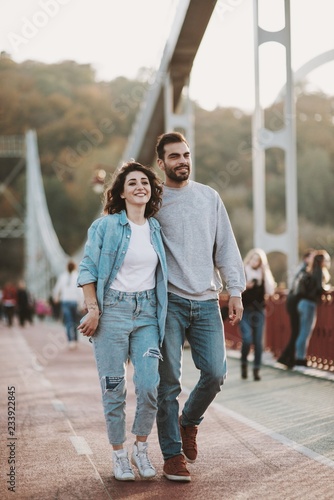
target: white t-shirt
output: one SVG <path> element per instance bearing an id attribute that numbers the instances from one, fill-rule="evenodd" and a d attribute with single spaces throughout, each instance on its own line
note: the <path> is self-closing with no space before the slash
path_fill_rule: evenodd
<path id="1" fill-rule="evenodd" d="M 155 288 L 155 273 L 158 262 L 158 257 L 152 245 L 150 235 L 150 227 L 147 219 L 144 225 L 137 225 L 130 221 L 131 231 L 131 236 L 128 250 L 125 257 L 122 265 L 115 279 L 112 283 L 111 288 L 115 290 L 126 292 L 138 292 Z"/>

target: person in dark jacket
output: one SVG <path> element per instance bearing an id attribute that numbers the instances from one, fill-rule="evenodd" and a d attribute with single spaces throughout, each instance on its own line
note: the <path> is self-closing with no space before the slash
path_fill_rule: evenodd
<path id="1" fill-rule="evenodd" d="M 293 279 L 292 284 L 286 299 L 286 309 L 289 316 L 290 326 L 290 337 L 286 346 L 277 360 L 279 363 L 284 365 L 288 368 L 292 368 L 295 364 L 295 352 L 296 342 L 299 332 L 299 321 L 298 304 L 301 297 L 297 293 L 297 289 L 299 281 L 309 263 L 312 262 L 314 250 L 309 248 L 303 255 L 302 263 L 299 266 Z"/>
<path id="2" fill-rule="evenodd" d="M 32 312 L 32 305 L 30 296 L 27 289 L 24 281 L 20 280 L 18 283 L 17 292 L 17 311 L 19 319 L 20 326 L 24 326 L 26 322 L 33 323 Z"/>
<path id="3" fill-rule="evenodd" d="M 17 289 L 15 285 L 11 282 L 7 282 L 4 287 L 3 290 L 2 303 L 4 316 L 6 320 L 8 327 L 12 327 L 15 313 L 17 304 Z"/>
<path id="4" fill-rule="evenodd" d="M 316 322 L 317 312 L 317 306 L 322 294 L 327 289 L 330 278 L 328 269 L 330 266 L 330 256 L 324 249 L 314 252 L 312 261 L 307 267 L 299 283 L 299 292 L 300 298 L 297 309 L 299 316 L 299 331 L 296 343 L 296 366 L 307 366 L 306 352 Z"/>

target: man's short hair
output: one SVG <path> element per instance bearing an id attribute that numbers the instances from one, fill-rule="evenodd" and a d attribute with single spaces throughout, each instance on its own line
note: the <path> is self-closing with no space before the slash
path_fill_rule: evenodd
<path id="1" fill-rule="evenodd" d="M 157 140 L 156 149 L 157 156 L 158 158 L 163 160 L 165 151 L 164 150 L 165 145 L 172 143 L 178 143 L 182 142 L 184 143 L 189 147 L 187 141 L 183 135 L 179 132 L 168 132 L 170 133 L 165 133 L 159 136 Z"/>

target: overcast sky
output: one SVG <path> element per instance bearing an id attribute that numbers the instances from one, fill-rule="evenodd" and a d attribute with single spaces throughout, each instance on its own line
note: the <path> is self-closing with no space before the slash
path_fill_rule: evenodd
<path id="1" fill-rule="evenodd" d="M 92 63 L 98 80 L 111 80 L 118 76 L 135 78 L 140 67 L 157 68 L 178 4 L 177 0 L 0 0 L 0 49 L 9 53 L 15 61 L 20 62 L 29 59 L 50 63 L 69 59 L 82 63 Z M 253 42 L 253 0 L 218 0 L 216 7 L 196 58 L 191 77 L 191 97 L 204 107 L 211 109 L 217 105 L 238 107 L 247 111 L 252 110 L 254 99 L 253 70 L 254 65 Z M 334 49 L 334 0 L 291 0 L 292 48 L 292 64 L 294 70 L 322 52 Z M 284 51 L 282 46 L 265 44 L 261 49 L 263 60 L 262 67 L 264 71 L 262 93 L 264 105 L 269 105 L 275 98 L 284 83 Z M 276 30 L 282 28 L 283 0 L 260 0 L 261 21 L 264 28 Z M 330 62 L 307 75 L 313 87 L 334 96 L 334 63 Z"/>

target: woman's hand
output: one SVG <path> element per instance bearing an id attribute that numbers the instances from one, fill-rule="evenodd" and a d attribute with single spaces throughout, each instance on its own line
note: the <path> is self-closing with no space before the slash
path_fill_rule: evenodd
<path id="1" fill-rule="evenodd" d="M 85 336 L 89 337 L 93 336 L 97 328 L 99 320 L 100 313 L 98 304 L 96 296 L 96 283 L 89 283 L 82 286 L 85 302 L 85 306 L 88 312 L 84 317 L 78 328 L 79 331 Z"/>
<path id="2" fill-rule="evenodd" d="M 85 318 L 79 326 L 78 329 L 83 335 L 89 337 L 93 336 L 97 328 L 99 320 L 99 311 L 98 308 L 89 310 Z"/>

